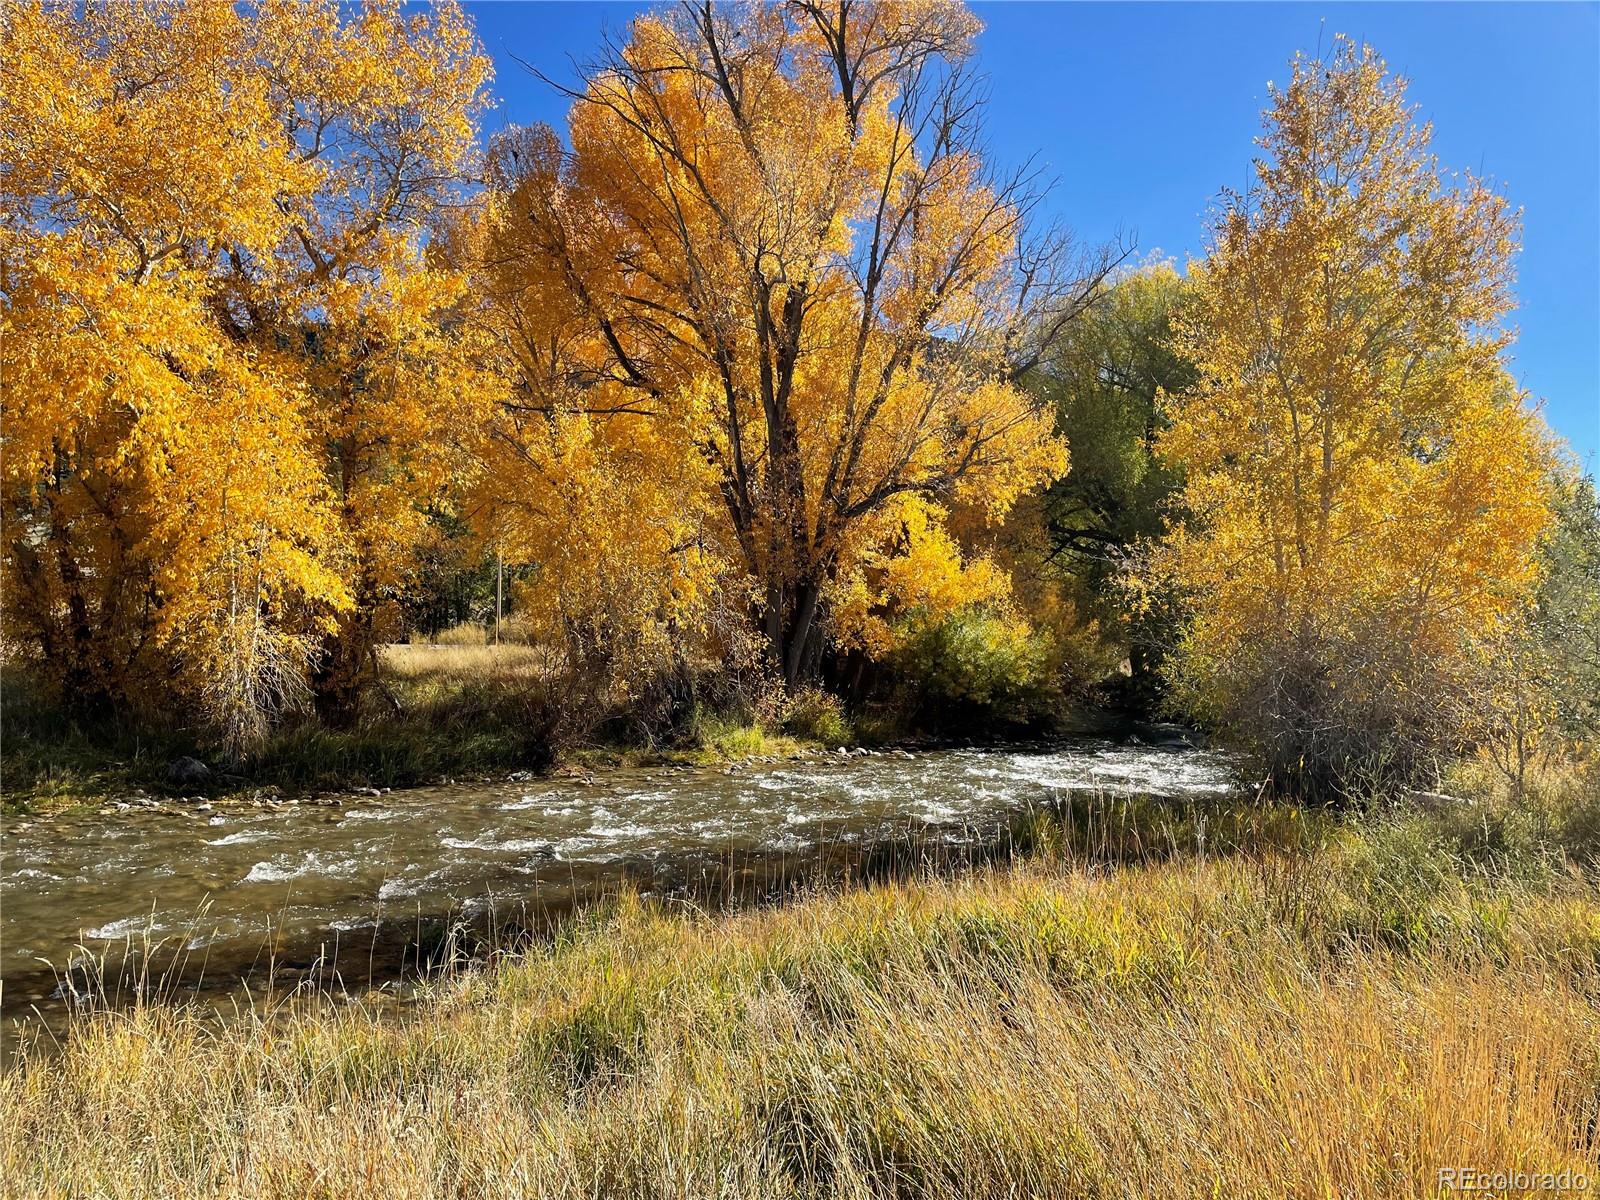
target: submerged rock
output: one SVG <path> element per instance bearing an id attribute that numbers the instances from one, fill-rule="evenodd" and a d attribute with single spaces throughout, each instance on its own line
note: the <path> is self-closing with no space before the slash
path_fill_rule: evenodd
<path id="1" fill-rule="evenodd" d="M 1126 740 L 1129 745 L 1145 745 L 1162 749 L 1204 749 L 1205 737 L 1197 731 L 1184 726 L 1168 722 L 1141 723 L 1134 724 Z"/>

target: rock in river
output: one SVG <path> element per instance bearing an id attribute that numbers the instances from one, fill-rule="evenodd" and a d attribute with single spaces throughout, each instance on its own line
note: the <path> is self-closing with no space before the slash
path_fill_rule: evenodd
<path id="1" fill-rule="evenodd" d="M 170 761 L 166 769 L 166 779 L 169 785 L 180 787 L 196 786 L 206 783 L 211 777 L 210 768 L 203 762 L 190 756 L 181 756 Z"/>

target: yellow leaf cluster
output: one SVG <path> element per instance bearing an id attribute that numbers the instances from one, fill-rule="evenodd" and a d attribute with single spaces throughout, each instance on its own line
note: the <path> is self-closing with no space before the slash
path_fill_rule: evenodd
<path id="1" fill-rule="evenodd" d="M 1537 423 L 1501 366 L 1517 218 L 1497 195 L 1475 178 L 1448 185 L 1428 150 L 1429 129 L 1413 121 L 1402 84 L 1369 49 L 1341 38 L 1328 63 L 1297 59 L 1289 85 L 1273 91 L 1255 186 L 1245 195 L 1226 195 L 1207 259 L 1191 269 L 1194 298 L 1182 321 L 1179 340 L 1201 374 L 1200 386 L 1169 401 L 1159 452 L 1186 472 L 1186 525 L 1155 551 L 1151 575 L 1185 596 L 1196 614 L 1180 654 L 1180 668 L 1200 707 L 1224 710 L 1258 649 L 1269 656 L 1299 638 L 1346 648 L 1345 676 L 1378 690 L 1407 685 L 1380 664 L 1401 659 L 1446 664 L 1483 642 L 1527 591 L 1547 510 L 1544 486 L 1549 454 Z"/>
<path id="2" fill-rule="evenodd" d="M 1016 269 L 1020 216 L 1013 194 L 990 181 L 960 113 L 969 101 L 959 70 L 977 23 L 954 3 L 890 3 L 840 10 L 821 5 L 692 6 L 642 18 L 574 97 L 568 154 L 548 129 L 512 130 L 492 148 L 482 291 L 513 387 L 493 430 L 499 456 L 480 482 L 478 509 L 492 526 L 517 530 L 508 547 L 535 570 L 532 589 L 599 628 L 616 628 L 620 589 L 584 587 L 581 578 L 648 580 L 652 603 L 626 602 L 635 617 L 698 597 L 752 605 L 773 659 L 791 683 L 808 670 L 826 630 L 843 641 L 880 646 L 870 609 L 938 555 L 946 583 L 986 597 L 1000 590 L 991 569 L 963 567 L 958 545 L 940 531 L 948 504 L 957 500 L 1001 519 L 1018 496 L 1064 471 L 1067 451 L 1048 413 L 1019 387 L 1006 353 L 1022 310 Z M 582 464 L 564 457 L 568 430 L 582 428 Z M 895 568 L 896 547 L 917 557 Z M 537 522 L 505 515 L 539 510 Z"/>
<path id="3" fill-rule="evenodd" d="M 170 688 L 201 700 L 238 745 L 257 735 L 272 713 L 301 693 L 329 635 L 361 609 L 358 597 L 394 583 L 418 524 L 417 504 L 440 491 L 452 468 L 450 435 L 478 396 L 470 346 L 449 327 L 466 276 L 430 254 L 431 234 L 472 158 L 488 65 L 456 5 L 411 15 L 391 0 L 344 14 L 337 3 L 188 4 L 153 1 L 110 4 L 8 3 L 0 13 L 0 52 L 8 74 L 0 99 L 0 379 L 4 383 L 7 627 L 35 646 L 68 691 L 115 700 L 163 699 Z"/>

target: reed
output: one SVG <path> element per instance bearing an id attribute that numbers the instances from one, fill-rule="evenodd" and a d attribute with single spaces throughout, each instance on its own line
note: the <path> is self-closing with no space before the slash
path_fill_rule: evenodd
<path id="1" fill-rule="evenodd" d="M 1062 850 L 1072 830 L 1041 836 L 1032 859 L 959 875 L 896 881 L 730 915 L 664 907 L 627 895 L 577 916 L 540 947 L 443 982 L 402 1017 L 363 1007 L 255 1014 L 221 1027 L 192 1012 L 157 1003 L 80 1020 L 60 1048 L 25 1059 L 0 1078 L 0 1158 L 6 1195 L 334 1197 L 672 1196 L 787 1197 L 1113 1196 L 1394 1197 L 1440 1195 L 1441 1168 L 1595 1174 L 1600 1088 L 1600 905 L 1583 865 L 1547 845 L 1485 852 L 1464 823 L 1411 814 L 1124 863 Z"/>

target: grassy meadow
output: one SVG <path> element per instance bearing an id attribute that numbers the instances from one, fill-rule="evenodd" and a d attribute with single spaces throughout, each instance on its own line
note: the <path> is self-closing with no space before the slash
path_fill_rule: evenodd
<path id="1" fill-rule="evenodd" d="M 1600 1108 L 1600 786 L 1593 776 L 1559 781 L 1525 804 L 1490 801 L 1437 814 L 1397 809 L 1358 817 L 1249 804 L 1202 822 L 1162 805 L 1124 804 L 1098 819 L 1038 818 L 1017 861 L 972 872 L 810 895 L 781 906 L 729 914 L 661 906 L 626 895 L 576 918 L 546 944 L 441 981 L 413 1008 L 384 1016 L 360 1006 L 267 1013 L 219 1027 L 198 1013 L 157 1006 L 79 1019 L 62 1046 L 44 1048 L 0 1079 L 0 1161 L 7 1195 L 156 1197 L 853 1196 L 1399 1197 L 1440 1195 L 1440 1167 L 1594 1173 Z"/>

